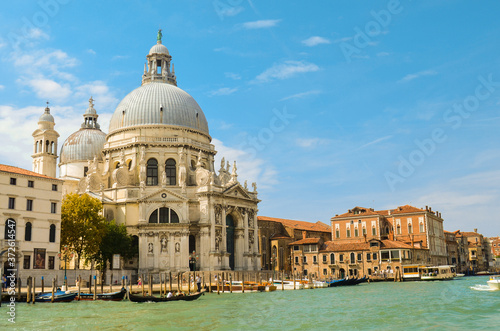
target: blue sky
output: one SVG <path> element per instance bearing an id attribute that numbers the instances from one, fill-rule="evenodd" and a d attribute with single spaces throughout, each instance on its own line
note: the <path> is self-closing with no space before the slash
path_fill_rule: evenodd
<path id="1" fill-rule="evenodd" d="M 4 148 L 0 149 L 0 162 L 31 169 L 32 136 L 38 118 L 49 100 L 61 138 L 59 144 L 80 126 L 90 95 L 94 97 L 101 126 L 106 133 L 111 114 L 121 99 L 139 85 L 146 54 L 156 42 L 157 28 L 163 28 L 163 41 L 172 55 L 179 87 L 191 94 L 204 110 L 219 157 L 238 161 L 239 180 L 257 181 L 260 199 L 259 215 L 329 223 L 330 218 L 355 206 L 385 209 L 407 204 L 419 207 L 429 206 L 443 214 L 446 230 L 478 231 L 488 236 L 500 235 L 500 193 L 500 64 L 498 40 L 500 34 L 499 5 L 496 1 L 471 2 L 465 1 L 316 1 L 312 2 L 227 0 L 203 1 L 109 1 L 44 0 L 3 3 L 0 13 L 0 133 Z"/>

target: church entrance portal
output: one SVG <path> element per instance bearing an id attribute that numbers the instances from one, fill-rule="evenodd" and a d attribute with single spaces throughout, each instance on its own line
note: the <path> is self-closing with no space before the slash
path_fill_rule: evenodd
<path id="1" fill-rule="evenodd" d="M 234 270 L 235 262 L 235 248 L 234 231 L 235 229 L 233 217 L 231 215 L 227 215 L 226 218 L 226 249 L 229 254 L 229 266 L 231 270 Z"/>

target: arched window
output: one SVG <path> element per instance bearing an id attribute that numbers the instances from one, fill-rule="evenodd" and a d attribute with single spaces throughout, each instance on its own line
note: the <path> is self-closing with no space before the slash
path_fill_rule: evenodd
<path id="1" fill-rule="evenodd" d="M 32 226 L 31 222 L 27 222 L 25 226 L 25 241 L 31 241 L 32 233 Z"/>
<path id="2" fill-rule="evenodd" d="M 152 214 L 150 215 L 149 219 L 149 223 L 179 223 L 179 218 L 175 211 L 169 208 L 161 207 L 161 208 L 154 210 Z"/>
<path id="3" fill-rule="evenodd" d="M 158 185 L 158 163 L 156 159 L 149 159 L 147 162 L 147 178 L 146 185 L 149 186 L 154 186 Z"/>
<path id="4" fill-rule="evenodd" d="M 330 255 L 330 264 L 335 264 L 335 255 L 336 254 L 332 253 Z"/>
<path id="5" fill-rule="evenodd" d="M 51 226 L 50 224 L 49 242 L 55 242 L 56 240 L 56 227 L 53 223 Z"/>
<path id="6" fill-rule="evenodd" d="M 5 225 L 4 239 L 12 239 L 12 240 L 16 239 L 16 222 L 15 220 L 10 218 L 6 220 Z"/>
<path id="7" fill-rule="evenodd" d="M 45 148 L 45 152 L 48 153 L 49 153 L 49 142 L 50 141 L 46 140 Z"/>
<path id="8" fill-rule="evenodd" d="M 165 169 L 167 181 L 166 185 L 176 185 L 176 161 L 173 159 L 168 159 L 165 164 Z"/>
<path id="9" fill-rule="evenodd" d="M 351 253 L 350 256 L 350 262 L 351 264 L 355 264 L 355 253 Z"/>

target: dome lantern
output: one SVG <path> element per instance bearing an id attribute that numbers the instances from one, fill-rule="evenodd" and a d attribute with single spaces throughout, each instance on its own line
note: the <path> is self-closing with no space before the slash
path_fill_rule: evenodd
<path id="1" fill-rule="evenodd" d="M 167 83 L 172 85 L 177 86 L 176 77 L 174 72 L 170 70 L 171 64 L 171 57 L 167 48 L 167 47 L 162 44 L 162 30 L 159 28 L 157 36 L 157 44 L 152 47 L 149 52 L 147 56 L 147 62 L 145 63 L 144 72 L 142 80 L 142 85 L 144 85 L 153 82 L 158 82 Z"/>

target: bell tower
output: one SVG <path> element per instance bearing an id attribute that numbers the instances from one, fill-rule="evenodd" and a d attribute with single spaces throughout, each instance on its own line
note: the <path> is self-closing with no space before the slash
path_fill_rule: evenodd
<path id="1" fill-rule="evenodd" d="M 40 117 L 38 123 L 38 128 L 34 131 L 32 135 L 34 139 L 34 149 L 32 157 L 33 159 L 33 172 L 56 178 L 57 158 L 57 141 L 59 134 L 54 129 L 55 124 L 53 116 L 50 113 L 50 109 L 48 106 L 49 102 L 48 101 L 44 113 Z"/>
<path id="2" fill-rule="evenodd" d="M 159 29 L 157 37 L 157 44 L 150 49 L 144 68 L 144 72 L 142 80 L 142 85 L 154 82 L 166 83 L 177 86 L 174 65 L 170 63 L 172 58 L 170 55 L 167 47 L 162 44 L 162 30 Z"/>

